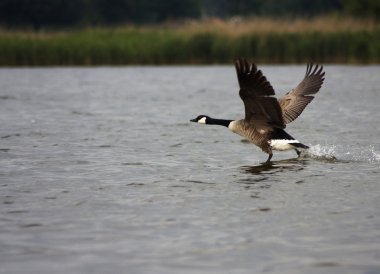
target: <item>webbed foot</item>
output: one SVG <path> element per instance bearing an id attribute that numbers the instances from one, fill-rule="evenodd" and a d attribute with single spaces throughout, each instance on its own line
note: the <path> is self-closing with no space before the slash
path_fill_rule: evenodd
<path id="1" fill-rule="evenodd" d="M 270 161 L 273 155 L 273 153 L 270 153 L 268 158 L 266 162 L 264 163 L 270 163 Z"/>

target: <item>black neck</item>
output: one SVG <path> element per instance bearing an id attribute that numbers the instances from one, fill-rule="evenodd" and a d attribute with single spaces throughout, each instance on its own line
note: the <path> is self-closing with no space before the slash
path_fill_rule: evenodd
<path id="1" fill-rule="evenodd" d="M 207 124 L 215 125 L 219 125 L 227 127 L 229 126 L 230 122 L 234 121 L 233 120 L 217 119 L 212 118 L 208 118 L 207 120 Z"/>

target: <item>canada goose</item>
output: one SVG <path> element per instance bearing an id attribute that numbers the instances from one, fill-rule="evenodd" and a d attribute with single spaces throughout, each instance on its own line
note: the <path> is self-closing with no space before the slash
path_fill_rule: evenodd
<path id="1" fill-rule="evenodd" d="M 296 88 L 287 93 L 278 100 L 272 95 L 275 95 L 274 89 L 266 78 L 254 63 L 250 63 L 245 59 L 237 59 L 235 65 L 240 89 L 239 94 L 244 103 L 245 111 L 245 118 L 240 120 L 235 120 L 215 119 L 205 115 L 201 115 L 189 121 L 202 124 L 217 125 L 225 126 L 233 132 L 240 135 L 259 147 L 265 152 L 270 154 L 266 162 L 270 161 L 273 155 L 273 150 L 284 151 L 294 149 L 299 157 L 302 149 L 308 149 L 309 147 L 301 143 L 284 131 L 285 125 L 296 119 L 314 98 L 311 94 L 316 94 L 323 84 L 325 72 L 323 72 L 323 66 L 311 63 L 307 65 L 305 77 Z"/>

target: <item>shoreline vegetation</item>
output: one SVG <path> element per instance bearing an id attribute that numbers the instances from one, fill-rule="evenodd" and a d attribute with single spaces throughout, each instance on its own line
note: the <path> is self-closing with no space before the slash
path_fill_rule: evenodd
<path id="1" fill-rule="evenodd" d="M 244 56 L 261 63 L 303 63 L 313 60 L 324 63 L 369 64 L 380 63 L 380 23 L 373 20 L 361 20 L 348 17 L 330 16 L 311 19 L 285 19 L 279 20 L 267 18 L 245 18 L 235 17 L 228 20 L 222 20 L 217 18 L 177 23 L 170 22 L 151 26 L 136 26 L 130 25 L 114 27 L 100 27 L 63 31 L 42 31 L 41 32 L 0 29 L 0 66 L 84 66 L 107 65 L 164 65 L 187 64 L 226 64 L 238 57 Z"/>

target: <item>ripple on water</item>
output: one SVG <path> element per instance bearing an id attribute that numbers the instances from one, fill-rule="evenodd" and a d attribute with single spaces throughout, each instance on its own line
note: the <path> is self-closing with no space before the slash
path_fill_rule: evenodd
<path id="1" fill-rule="evenodd" d="M 28 228 L 39 227 L 44 226 L 40 223 L 29 223 L 27 224 L 23 224 L 19 226 L 22 228 Z"/>
<path id="2" fill-rule="evenodd" d="M 18 214 L 29 213 L 29 211 L 27 210 L 10 210 L 12 211 L 7 211 L 8 214 Z"/>
<path id="3" fill-rule="evenodd" d="M 272 161 L 268 163 L 261 163 L 257 165 L 249 166 L 243 166 L 240 168 L 243 172 L 247 173 L 256 174 L 272 174 L 289 170 L 298 171 L 302 170 L 308 163 L 308 159 L 290 158 L 292 159 L 288 159 L 276 161 Z"/>
<path id="4" fill-rule="evenodd" d="M 142 183 L 131 183 L 127 184 L 127 186 L 143 186 L 146 184 Z"/>
<path id="5" fill-rule="evenodd" d="M 206 184 L 211 185 L 216 184 L 212 182 L 208 182 L 197 180 L 183 180 L 181 181 L 190 183 L 199 184 Z"/>
<path id="6" fill-rule="evenodd" d="M 1 136 L 0 138 L 5 139 L 13 137 L 19 137 L 22 135 L 18 133 L 14 133 L 16 134 L 9 134 Z"/>
<path id="7" fill-rule="evenodd" d="M 317 262 L 312 265 L 315 267 L 337 267 L 341 265 L 337 262 L 331 261 L 320 261 L 322 262 Z"/>
<path id="8" fill-rule="evenodd" d="M 129 166 L 140 166 L 145 165 L 141 162 L 125 162 L 123 163 L 122 164 L 122 165 Z"/>

